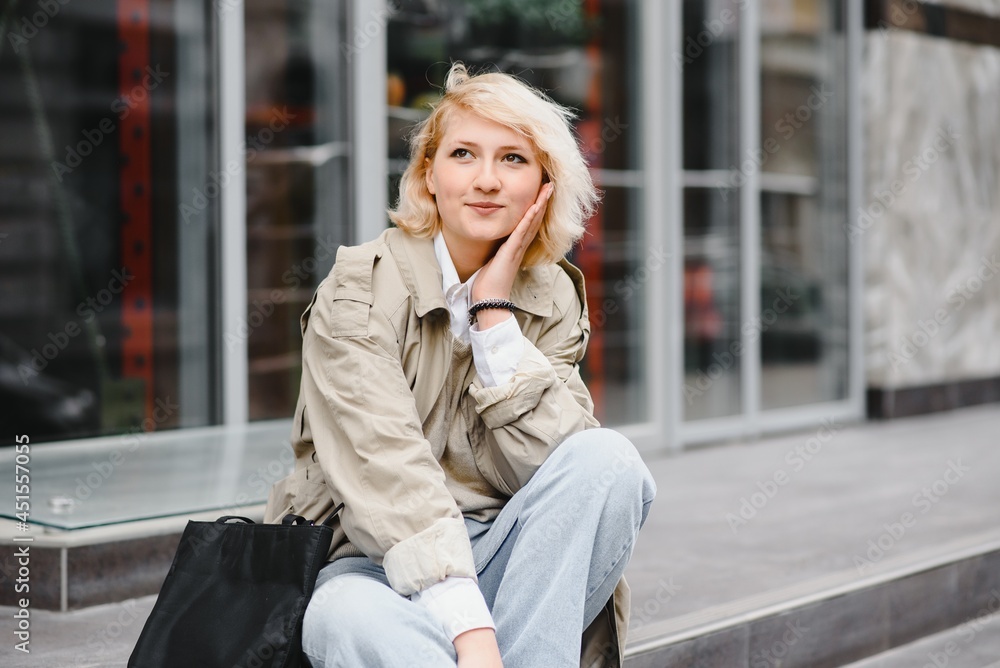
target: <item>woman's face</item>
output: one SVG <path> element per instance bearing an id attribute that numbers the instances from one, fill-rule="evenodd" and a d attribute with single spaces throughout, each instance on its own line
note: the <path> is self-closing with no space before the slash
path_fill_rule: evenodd
<path id="1" fill-rule="evenodd" d="M 463 110 L 456 112 L 450 121 L 433 159 L 427 159 L 426 183 L 431 194 L 435 195 L 446 241 L 452 253 L 461 252 L 492 254 L 512 231 L 535 200 L 542 184 L 542 168 L 535 151 L 529 142 L 511 129 Z"/>

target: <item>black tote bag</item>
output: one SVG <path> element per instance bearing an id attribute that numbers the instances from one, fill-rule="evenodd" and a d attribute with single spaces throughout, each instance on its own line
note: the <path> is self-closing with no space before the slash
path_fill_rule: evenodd
<path id="1" fill-rule="evenodd" d="M 343 506 L 342 502 L 321 525 L 316 525 L 297 515 L 286 515 L 280 524 L 259 524 L 240 516 L 223 516 L 213 522 L 188 521 L 171 566 L 127 665 L 131 668 L 296 668 L 309 665 L 301 652 L 302 620 L 320 568 L 324 565 L 333 535 L 330 523 Z"/>

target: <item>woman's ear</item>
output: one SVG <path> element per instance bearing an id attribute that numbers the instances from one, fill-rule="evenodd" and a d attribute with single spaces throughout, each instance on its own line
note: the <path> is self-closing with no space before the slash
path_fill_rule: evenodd
<path id="1" fill-rule="evenodd" d="M 433 162 L 428 158 L 426 156 L 424 161 L 425 167 L 425 183 L 428 191 L 432 196 L 436 195 L 433 180 Z"/>

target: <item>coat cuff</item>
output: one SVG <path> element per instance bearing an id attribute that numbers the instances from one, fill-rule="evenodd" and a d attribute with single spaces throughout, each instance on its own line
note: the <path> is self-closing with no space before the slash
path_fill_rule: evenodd
<path id="1" fill-rule="evenodd" d="M 529 340 L 523 340 L 524 351 L 513 376 L 506 384 L 486 388 L 478 377 L 469 389 L 471 396 L 476 400 L 476 411 L 490 429 L 499 429 L 514 421 L 537 406 L 545 391 L 558 381 L 555 371 L 547 358 Z"/>
<path id="2" fill-rule="evenodd" d="M 451 575 L 468 577 L 478 582 L 471 545 L 463 518 L 448 518 L 437 519 L 430 527 L 396 544 L 385 553 L 382 564 L 391 587 L 402 596 L 407 596 L 427 588 Z"/>

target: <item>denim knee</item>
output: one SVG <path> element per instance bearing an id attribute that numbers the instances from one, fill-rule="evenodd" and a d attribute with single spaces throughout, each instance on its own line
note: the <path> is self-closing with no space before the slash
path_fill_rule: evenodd
<path id="1" fill-rule="evenodd" d="M 623 494 L 630 498 L 637 493 L 643 506 L 643 522 L 649 506 L 656 494 L 657 488 L 652 475 L 633 444 L 624 436 L 616 431 L 605 428 L 584 430 L 569 437 L 556 451 L 564 450 L 564 456 L 573 463 L 567 463 L 568 474 L 578 478 L 578 482 L 584 490 L 599 490 L 608 489 L 613 494 Z"/>
<path id="2" fill-rule="evenodd" d="M 441 625 L 429 612 L 396 593 L 386 584 L 374 578 L 352 573 L 335 576 L 315 591 L 306 611 L 302 633 L 303 651 L 315 668 L 334 668 L 385 665 L 405 665 L 417 668 L 436 668 L 454 664 L 456 659 L 454 647 Z"/>
<path id="3" fill-rule="evenodd" d="M 338 654 L 338 649 L 348 644 L 361 648 L 381 642 L 386 613 L 384 601 L 376 587 L 385 587 L 387 592 L 395 593 L 380 583 L 364 576 L 350 574 L 336 577 L 314 591 L 307 607 L 303 622 L 303 648 L 308 655 L 327 658 L 324 665 L 340 665 L 332 660 L 331 652 Z"/>

